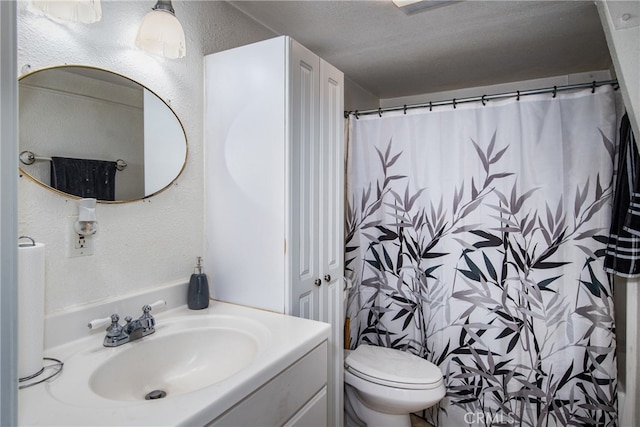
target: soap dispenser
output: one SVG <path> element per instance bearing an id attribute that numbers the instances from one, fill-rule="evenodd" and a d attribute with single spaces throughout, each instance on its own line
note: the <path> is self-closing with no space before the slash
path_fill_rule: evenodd
<path id="1" fill-rule="evenodd" d="M 200 310 L 208 307 L 209 303 L 209 290 L 207 276 L 202 271 L 202 261 L 201 257 L 197 257 L 196 272 L 191 275 L 188 290 L 188 308 L 194 310 Z"/>

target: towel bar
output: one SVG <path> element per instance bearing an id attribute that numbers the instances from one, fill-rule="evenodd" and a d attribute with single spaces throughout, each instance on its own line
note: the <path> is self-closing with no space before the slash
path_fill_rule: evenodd
<path id="1" fill-rule="evenodd" d="M 51 161 L 51 157 L 44 157 L 35 155 L 33 152 L 26 150 L 21 152 L 19 156 L 20 162 L 26 165 L 31 165 L 37 161 L 41 160 L 46 161 Z M 123 170 L 127 167 L 127 163 L 122 159 L 118 159 L 114 162 L 116 162 L 116 168 L 119 172 Z"/>

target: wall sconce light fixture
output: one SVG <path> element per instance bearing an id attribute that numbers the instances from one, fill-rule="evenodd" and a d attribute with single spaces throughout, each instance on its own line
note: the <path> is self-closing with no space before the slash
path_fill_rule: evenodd
<path id="1" fill-rule="evenodd" d="M 96 206 L 96 198 L 83 198 L 78 201 L 78 208 L 79 212 L 78 221 L 74 224 L 74 229 L 77 234 L 84 236 L 88 236 L 96 233 L 97 229 Z"/>
<path id="2" fill-rule="evenodd" d="M 31 9 L 43 14 L 55 20 L 90 24 L 100 21 L 102 17 L 101 0 L 31 0 Z"/>
<path id="3" fill-rule="evenodd" d="M 136 40 L 136 46 L 150 53 L 172 59 L 181 58 L 186 55 L 185 36 L 183 28 L 176 16 L 170 0 L 159 0 L 149 13 L 145 16 L 139 28 Z"/>

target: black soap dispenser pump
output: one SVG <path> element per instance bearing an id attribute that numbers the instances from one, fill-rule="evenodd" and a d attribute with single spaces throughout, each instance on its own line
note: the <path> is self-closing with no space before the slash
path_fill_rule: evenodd
<path id="1" fill-rule="evenodd" d="M 191 275 L 188 290 L 188 308 L 194 310 L 198 310 L 207 308 L 209 304 L 209 289 L 207 277 L 202 271 L 202 261 L 201 257 L 197 257 L 196 272 Z"/>

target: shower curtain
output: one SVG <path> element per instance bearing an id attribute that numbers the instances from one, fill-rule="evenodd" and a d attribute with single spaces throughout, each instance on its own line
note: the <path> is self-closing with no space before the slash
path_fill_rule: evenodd
<path id="1" fill-rule="evenodd" d="M 397 348 L 423 357 L 441 367 L 448 392 L 444 400 L 423 414 L 434 426 L 516 425 L 521 426 L 616 425 L 616 370 L 612 286 L 603 270 L 603 257 L 609 230 L 617 123 L 614 92 L 610 86 L 576 92 L 538 95 L 492 102 L 396 112 L 350 118 L 347 161 L 346 277 L 352 282 L 347 314 L 351 319 L 352 348 L 365 344 Z"/>

